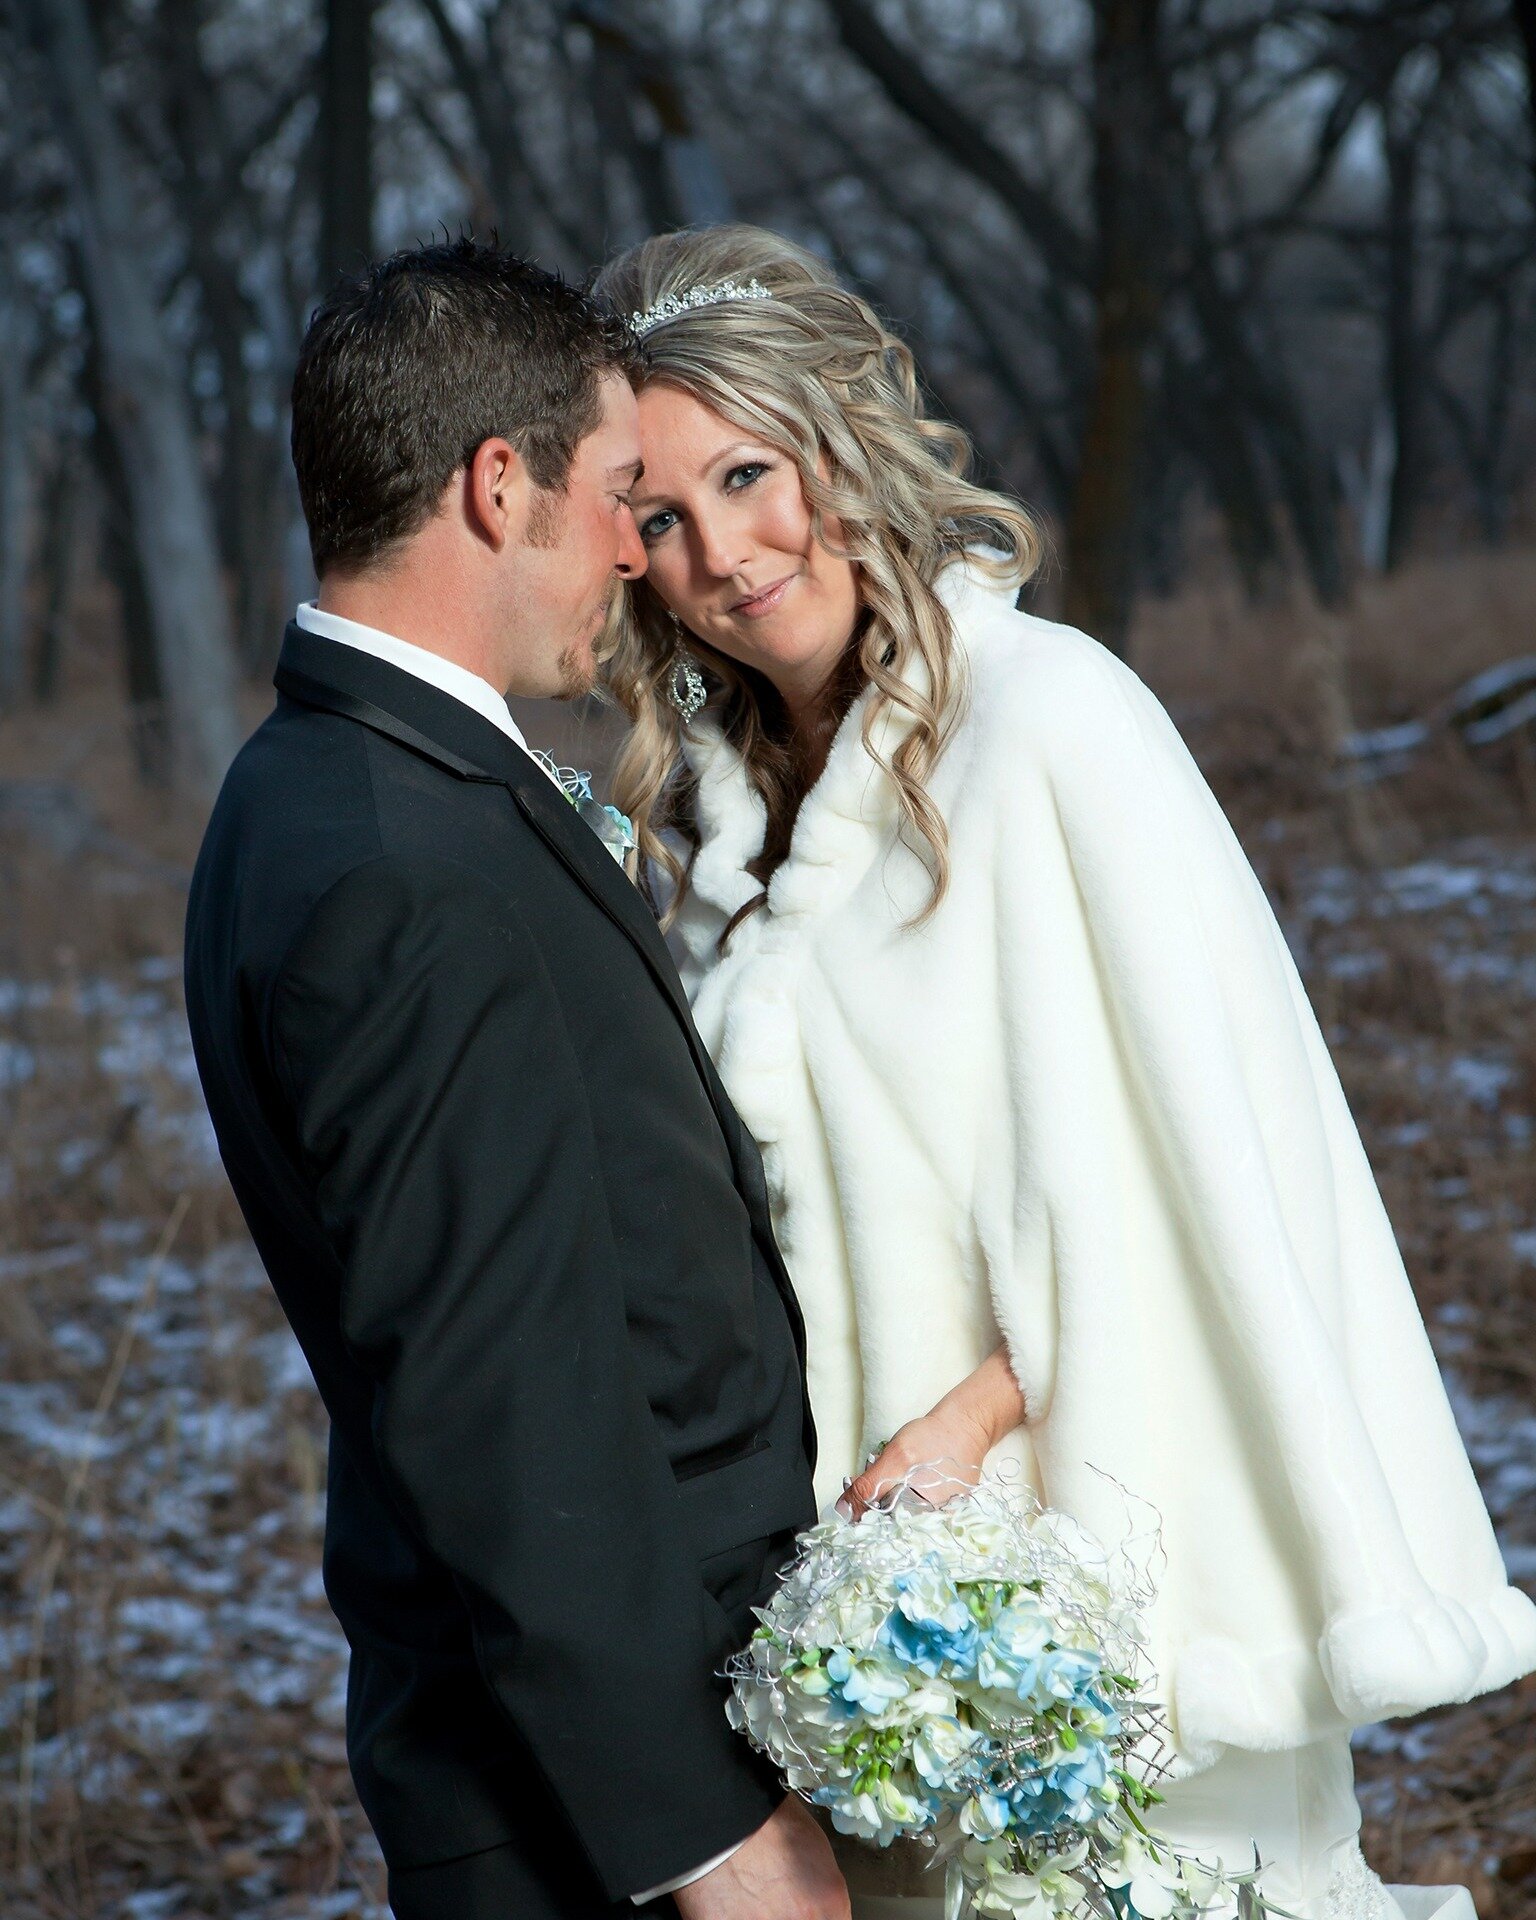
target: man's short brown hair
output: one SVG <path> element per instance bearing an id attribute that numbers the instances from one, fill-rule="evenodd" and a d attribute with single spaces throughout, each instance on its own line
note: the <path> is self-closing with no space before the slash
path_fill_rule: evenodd
<path id="1" fill-rule="evenodd" d="M 317 575 L 334 565 L 363 569 L 419 530 L 432 515 L 450 479 L 488 438 L 502 437 L 516 447 L 538 487 L 563 490 L 576 448 L 601 420 L 601 380 L 610 371 L 633 377 L 639 356 L 626 327 L 556 276 L 508 252 L 467 238 L 398 252 L 341 281 L 314 312 L 301 345 L 292 393 L 292 452 Z"/>

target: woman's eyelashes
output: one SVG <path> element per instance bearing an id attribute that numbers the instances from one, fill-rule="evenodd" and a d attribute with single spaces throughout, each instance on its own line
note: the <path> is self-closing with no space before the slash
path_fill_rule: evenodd
<path id="1" fill-rule="evenodd" d="M 728 494 L 738 493 L 755 484 L 770 468 L 771 462 L 759 460 L 741 463 L 731 468 L 724 477 L 721 489 Z M 639 529 L 642 541 L 650 545 L 670 531 L 681 518 L 675 509 L 662 509 L 647 517 Z"/>
<path id="2" fill-rule="evenodd" d="M 745 462 L 732 468 L 726 476 L 724 489 L 728 492 L 738 492 L 755 483 L 768 469 L 768 463 L 761 461 Z"/>
<path id="3" fill-rule="evenodd" d="M 664 509 L 648 517 L 639 528 L 643 543 L 650 544 L 667 532 L 678 517 L 673 509 Z"/>

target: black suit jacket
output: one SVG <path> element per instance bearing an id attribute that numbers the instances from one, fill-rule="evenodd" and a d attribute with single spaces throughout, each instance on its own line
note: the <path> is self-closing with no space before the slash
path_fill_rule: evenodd
<path id="1" fill-rule="evenodd" d="M 333 1420 L 325 1559 L 327 1590 L 352 1646 L 347 1735 L 357 1789 L 393 1869 L 516 1842 L 609 1901 L 673 1878 L 756 1829 L 778 1800 L 764 1767 L 726 1724 L 716 1669 L 743 1627 L 712 1595 L 708 1563 L 814 1518 L 800 1317 L 770 1229 L 760 1160 L 714 1074 L 652 915 L 612 857 L 529 756 L 474 710 L 374 657 L 290 627 L 277 673 L 278 706 L 235 761 L 213 814 L 191 887 L 186 954 L 187 1002 L 199 1067 L 230 1181 Z"/>

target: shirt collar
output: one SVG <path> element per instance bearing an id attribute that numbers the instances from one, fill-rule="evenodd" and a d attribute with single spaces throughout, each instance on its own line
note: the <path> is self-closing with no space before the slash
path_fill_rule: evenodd
<path id="1" fill-rule="evenodd" d="M 297 607 L 296 622 L 304 630 L 371 655 L 430 684 L 481 714 L 525 751 L 530 750 L 502 695 L 481 677 L 442 656 L 374 628 L 324 610 L 312 602 L 303 602 Z"/>

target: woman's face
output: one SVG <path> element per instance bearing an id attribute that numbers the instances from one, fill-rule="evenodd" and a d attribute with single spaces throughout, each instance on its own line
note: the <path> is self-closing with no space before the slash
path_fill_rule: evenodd
<path id="1" fill-rule="evenodd" d="M 852 638 L 859 610 L 856 567 L 815 540 L 809 507 L 795 462 L 676 387 L 657 382 L 638 397 L 644 469 L 630 500 L 647 553 L 649 582 L 690 633 L 736 662 L 759 670 L 776 686 L 794 715 L 806 711 L 824 687 Z M 838 542 L 836 522 L 826 522 L 827 538 Z"/>

